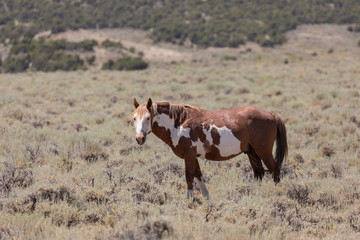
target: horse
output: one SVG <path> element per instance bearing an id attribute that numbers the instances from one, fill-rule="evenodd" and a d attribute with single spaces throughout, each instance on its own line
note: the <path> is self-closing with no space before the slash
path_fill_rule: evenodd
<path id="1" fill-rule="evenodd" d="M 174 153 L 185 161 L 185 174 L 187 186 L 187 198 L 193 198 L 193 181 L 195 180 L 199 186 L 202 194 L 205 198 L 209 199 L 209 193 L 204 182 L 198 160 L 200 158 L 216 161 L 221 161 L 230 159 L 242 153 L 247 154 L 253 169 L 254 177 L 261 181 L 265 172 L 262 161 L 272 175 L 275 183 L 280 183 L 280 171 L 283 160 L 287 155 L 288 149 L 286 131 L 285 125 L 282 119 L 274 113 L 266 111 L 257 107 L 249 106 L 213 111 L 208 111 L 195 106 L 183 104 L 170 103 L 166 101 L 153 102 L 150 97 L 146 103 L 139 104 L 135 98 L 133 102 L 135 109 L 132 116 L 136 132 L 136 142 L 142 146 L 145 142 L 148 134 L 153 133 L 170 147 Z M 276 140 L 275 160 L 272 153 L 273 145 Z"/>

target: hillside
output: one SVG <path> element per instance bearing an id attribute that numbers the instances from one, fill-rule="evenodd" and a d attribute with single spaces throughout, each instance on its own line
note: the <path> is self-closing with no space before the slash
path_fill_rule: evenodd
<path id="1" fill-rule="evenodd" d="M 252 1 L 248 0 L 234 1 L 229 0 L 225 1 L 215 0 L 208 1 L 176 0 L 125 0 L 121 1 L 111 0 L 58 0 L 54 1 L 44 0 L 2 0 L 0 6 L 0 42 L 15 42 L 25 38 L 30 38 L 40 31 L 50 30 L 54 33 L 62 32 L 69 29 L 75 30 L 81 28 L 89 29 L 116 28 L 128 27 L 145 30 L 151 30 L 150 36 L 155 41 L 162 41 L 191 46 L 210 47 L 236 47 L 248 41 L 256 42 L 262 46 L 272 46 L 286 42 L 284 33 L 295 28 L 301 24 L 329 23 L 344 24 L 360 24 L 360 3 L 356 0 L 316 0 L 296 1 L 282 0 L 278 1 L 260 0 Z M 348 29 L 354 31 L 360 30 L 360 25 L 355 25 Z"/>

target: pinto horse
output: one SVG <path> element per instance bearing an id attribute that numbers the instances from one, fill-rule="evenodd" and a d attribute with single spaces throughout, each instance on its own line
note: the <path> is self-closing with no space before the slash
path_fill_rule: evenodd
<path id="1" fill-rule="evenodd" d="M 187 186 L 187 198 L 193 197 L 193 180 L 195 179 L 200 187 L 201 192 L 204 197 L 209 198 L 209 193 L 205 185 L 197 158 L 201 157 L 208 160 L 219 161 L 230 159 L 242 153 L 247 154 L 254 172 L 255 178 L 261 180 L 265 172 L 262 162 L 272 174 L 273 178 L 277 184 L 280 180 L 280 171 L 283 160 L 287 154 L 287 141 L 285 124 L 278 115 L 266 111 L 252 106 L 214 111 L 207 111 L 194 106 L 183 104 L 177 104 L 166 102 L 153 102 L 149 97 L 149 101 L 140 105 L 134 98 L 134 104 L 135 110 L 132 115 L 136 131 L 136 142 L 141 145 L 145 143 L 147 135 L 152 132 L 169 146 L 177 156 L 185 160 L 185 171 Z M 276 139 L 276 148 L 275 161 L 272 154 L 272 150 Z"/>

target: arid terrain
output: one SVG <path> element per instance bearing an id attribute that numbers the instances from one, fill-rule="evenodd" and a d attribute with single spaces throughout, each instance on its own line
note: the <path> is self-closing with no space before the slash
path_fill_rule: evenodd
<path id="1" fill-rule="evenodd" d="M 143 52 L 151 67 L 142 71 L 102 71 L 96 68 L 85 71 L 46 73 L 0 74 L 0 239 L 296 239 L 360 239 L 360 48 L 357 44 L 360 38 L 360 33 L 349 33 L 344 26 L 316 25 L 301 27 L 287 34 L 288 42 L 284 45 L 265 49 L 251 43 L 237 49 L 225 48 L 193 49 L 165 44 L 152 44 L 146 37 L 146 33 L 127 30 L 81 31 L 62 34 L 68 41 L 83 40 L 81 36 L 91 39 L 121 41 L 125 47 L 133 47 Z M 261 182 L 255 180 L 247 156 L 241 155 L 229 161 L 215 162 L 200 160 L 200 165 L 212 199 L 205 200 L 197 187 L 194 200 L 187 200 L 183 160 L 176 157 L 167 146 L 153 135 L 149 135 L 144 146 L 137 145 L 131 119 L 134 96 L 142 103 L 150 97 L 155 101 L 163 100 L 194 105 L 210 110 L 249 105 L 257 106 L 276 113 L 285 121 L 288 135 L 289 155 L 283 166 L 281 184 L 275 185 L 269 173 Z M 98 61 L 105 61 L 108 53 L 95 50 Z"/>

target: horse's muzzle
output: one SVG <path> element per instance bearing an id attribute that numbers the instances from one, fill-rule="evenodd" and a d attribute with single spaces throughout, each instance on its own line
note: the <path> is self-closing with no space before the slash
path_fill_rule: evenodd
<path id="1" fill-rule="evenodd" d="M 141 134 L 140 134 L 136 136 L 136 140 L 139 145 L 143 145 L 145 143 L 146 137 L 145 135 Z"/>

